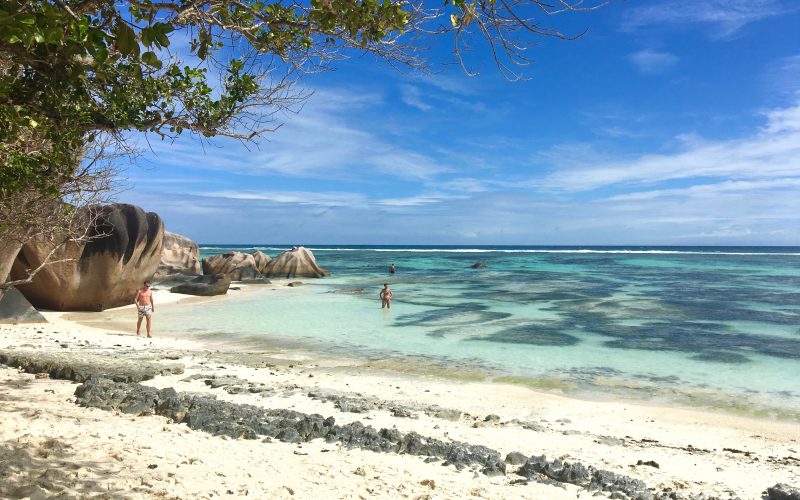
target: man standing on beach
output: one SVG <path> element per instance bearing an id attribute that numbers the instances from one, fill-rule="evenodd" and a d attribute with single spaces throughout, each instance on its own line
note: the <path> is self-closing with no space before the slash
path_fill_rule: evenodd
<path id="1" fill-rule="evenodd" d="M 154 303 L 149 281 L 145 281 L 142 288 L 138 289 L 134 302 L 138 310 L 138 317 L 136 335 L 140 337 L 140 331 L 143 318 L 146 318 L 146 325 L 147 337 L 151 339 L 151 317 L 154 312 Z"/>
<path id="2" fill-rule="evenodd" d="M 382 303 L 382 308 L 390 308 L 390 304 L 392 296 L 392 292 L 389 287 L 388 283 L 384 283 L 384 287 L 381 291 L 379 295 L 381 299 Z"/>

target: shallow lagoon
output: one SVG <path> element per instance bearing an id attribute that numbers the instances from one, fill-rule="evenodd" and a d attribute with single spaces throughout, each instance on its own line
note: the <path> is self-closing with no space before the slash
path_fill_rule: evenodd
<path id="1" fill-rule="evenodd" d="M 332 278 L 305 281 L 309 286 L 281 290 L 281 294 L 257 291 L 240 300 L 198 304 L 176 309 L 159 318 L 159 327 L 178 333 L 220 336 L 227 339 L 291 344 L 330 353 L 343 352 L 368 359 L 390 358 L 424 372 L 426 359 L 450 363 L 459 371 L 465 368 L 492 373 L 499 379 L 583 395 L 634 398 L 797 418 L 800 408 L 800 248 L 495 248 L 312 248 L 319 264 L 333 272 Z M 381 310 L 378 295 L 382 282 L 389 281 L 395 293 L 391 311 Z M 255 247 L 203 247 L 204 255 L 237 249 L 247 251 L 258 248 L 273 256 L 287 247 Z M 470 269 L 471 263 L 486 262 L 488 269 Z M 399 272 L 391 277 L 386 270 L 393 261 Z M 364 293 L 331 293 L 363 287 Z"/>

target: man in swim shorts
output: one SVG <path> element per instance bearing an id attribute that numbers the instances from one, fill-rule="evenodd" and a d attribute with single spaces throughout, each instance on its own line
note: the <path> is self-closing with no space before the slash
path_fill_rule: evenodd
<path id="1" fill-rule="evenodd" d="M 382 308 L 390 308 L 390 304 L 392 296 L 392 292 L 389 287 L 388 283 L 384 283 L 384 287 L 381 291 L 379 295 L 381 299 L 382 303 Z"/>
<path id="2" fill-rule="evenodd" d="M 140 332 L 142 321 L 146 317 L 146 327 L 147 337 L 151 339 L 151 317 L 154 312 L 154 304 L 149 281 L 145 281 L 142 288 L 138 289 L 134 302 L 138 311 L 138 317 L 136 335 L 140 337 Z"/>

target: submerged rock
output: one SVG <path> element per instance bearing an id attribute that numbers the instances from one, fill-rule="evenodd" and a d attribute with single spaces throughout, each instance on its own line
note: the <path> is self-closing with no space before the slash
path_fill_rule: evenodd
<path id="1" fill-rule="evenodd" d="M 187 282 L 171 288 L 170 291 L 174 293 L 178 293 L 201 296 L 209 296 L 226 294 L 230 286 L 231 282 L 230 276 L 222 274 L 216 274 L 212 275 L 204 275 Z"/>
<path id="2" fill-rule="evenodd" d="M 477 262 L 470 266 L 473 269 L 485 269 L 488 267 L 487 264 L 481 262 Z"/>
<path id="3" fill-rule="evenodd" d="M 162 255 L 164 230 L 161 218 L 156 214 L 128 204 L 114 204 L 105 206 L 89 208 L 97 218 L 95 225 L 89 228 L 90 241 L 79 243 L 67 243 L 54 254 L 51 260 L 58 261 L 45 267 L 37 273 L 32 282 L 18 287 L 23 294 L 34 306 L 62 311 L 71 310 L 101 311 L 108 308 L 130 304 L 143 281 L 151 278 L 157 269 Z M 37 239 L 24 245 L 17 256 L 11 271 L 11 279 L 19 279 L 27 276 L 27 269 L 37 268 L 52 250 L 52 244 L 48 241 Z"/>
<path id="4" fill-rule="evenodd" d="M 47 321 L 28 301 L 18 289 L 11 287 L 0 299 L 0 323 L 46 323 Z"/>

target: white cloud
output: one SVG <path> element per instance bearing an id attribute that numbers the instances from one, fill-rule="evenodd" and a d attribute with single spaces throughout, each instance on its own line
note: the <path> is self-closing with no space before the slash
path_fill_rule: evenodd
<path id="1" fill-rule="evenodd" d="M 649 75 L 663 73 L 677 63 L 679 58 L 673 54 L 666 52 L 661 52 L 648 49 L 644 49 L 630 54 L 629 58 L 641 73 Z"/>
<path id="2" fill-rule="evenodd" d="M 301 205 L 311 205 L 332 207 L 337 206 L 348 206 L 365 205 L 365 196 L 359 193 L 337 192 L 273 191 L 250 191 L 225 190 L 221 191 L 199 192 L 186 193 L 201 197 L 222 198 L 231 200 L 254 201 Z"/>
<path id="3" fill-rule="evenodd" d="M 432 109 L 432 106 L 424 101 L 422 96 L 422 92 L 417 86 L 409 85 L 400 85 L 401 95 L 401 100 L 406 104 L 422 111 L 426 112 Z"/>
<path id="4" fill-rule="evenodd" d="M 718 183 L 695 185 L 683 188 L 664 189 L 638 192 L 612 196 L 606 199 L 613 202 L 628 201 L 638 201 L 663 198 L 675 198 L 682 199 L 699 197 L 710 199 L 724 194 L 739 193 L 775 192 L 777 190 L 790 190 L 795 191 L 800 189 L 800 177 L 795 178 L 786 178 L 752 181 L 726 181 Z"/>
<path id="5" fill-rule="evenodd" d="M 553 170 L 551 174 L 532 182 L 534 186 L 557 191 L 587 191 L 615 185 L 647 185 L 665 181 L 701 177 L 718 177 L 736 180 L 793 177 L 800 171 L 800 103 L 792 107 L 766 112 L 767 124 L 751 136 L 723 141 L 706 141 L 690 136 L 679 137 L 680 150 L 671 154 L 650 154 L 628 159 L 616 159 L 598 157 L 592 149 L 569 151 L 554 149 L 547 158 Z"/>
<path id="6" fill-rule="evenodd" d="M 362 180 L 372 172 L 396 178 L 415 180 L 429 179 L 450 169 L 433 158 L 398 145 L 379 136 L 366 124 L 353 120 L 351 112 L 382 105 L 382 97 L 376 94 L 326 90 L 316 91 L 300 113 L 287 116 L 283 125 L 278 131 L 265 137 L 262 144 L 246 146 L 231 140 L 219 138 L 200 146 L 197 141 L 182 138 L 172 143 L 158 140 L 151 142 L 152 152 L 148 157 L 151 162 L 164 165 L 182 166 L 250 175 L 275 174 L 289 177 Z M 141 139 L 140 145 L 148 147 Z"/>
<path id="7" fill-rule="evenodd" d="M 400 198 L 393 198 L 377 200 L 374 205 L 388 207 L 412 207 L 426 205 L 437 204 L 446 201 L 465 198 L 464 196 L 437 194 L 432 194 L 428 195 L 422 195 Z"/>
<path id="8" fill-rule="evenodd" d="M 733 35 L 747 24 L 795 10 L 799 7 L 794 3 L 790 3 L 780 0 L 669 0 L 658 3 L 649 2 L 645 5 L 635 7 L 628 10 L 623 21 L 623 30 L 633 31 L 658 25 L 671 24 L 707 24 L 713 27 L 712 36 L 716 38 L 726 38 Z"/>

